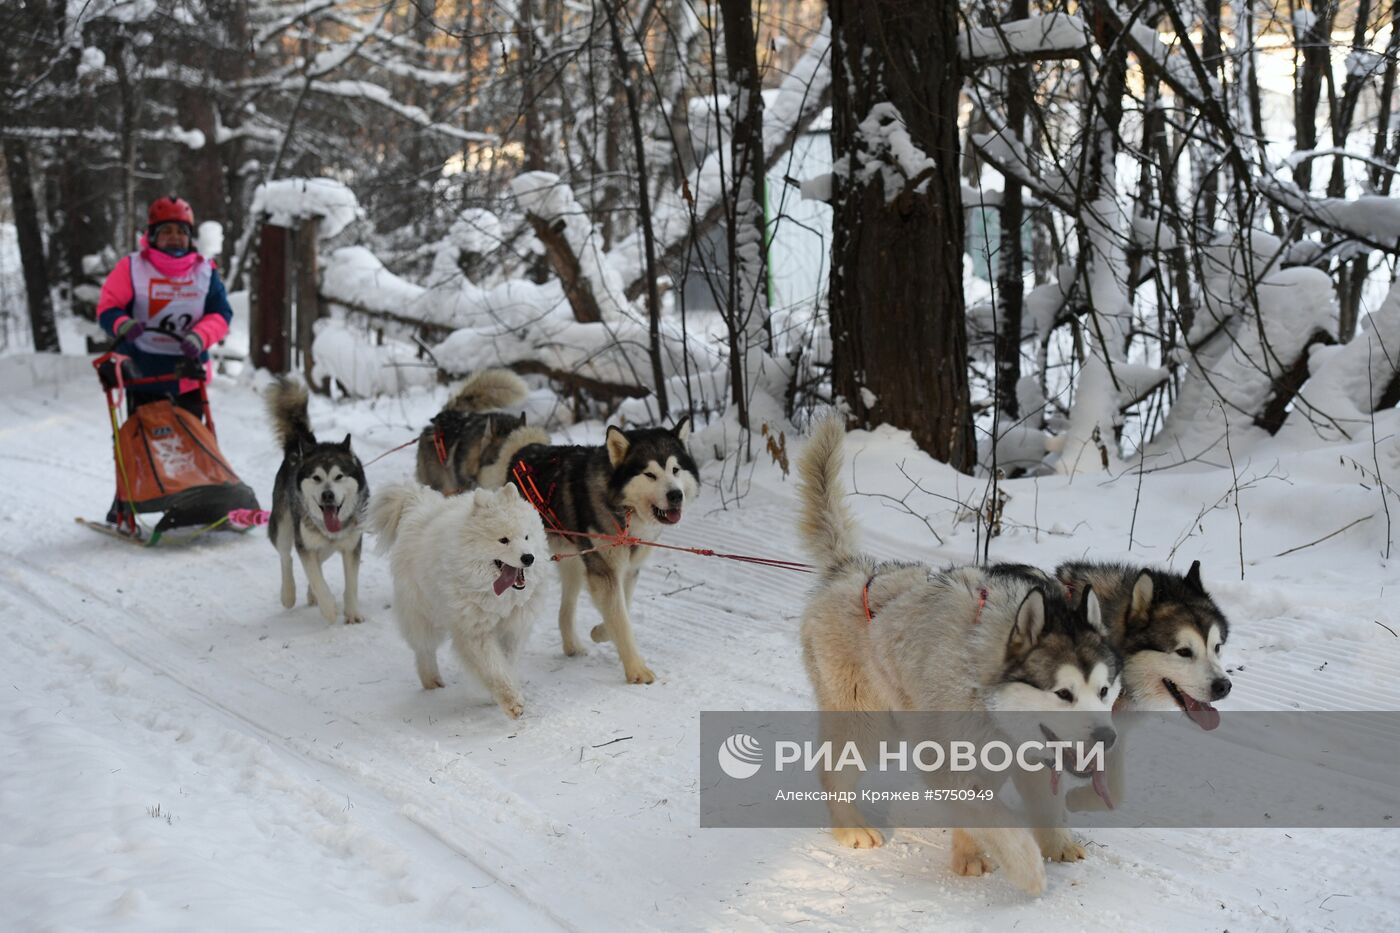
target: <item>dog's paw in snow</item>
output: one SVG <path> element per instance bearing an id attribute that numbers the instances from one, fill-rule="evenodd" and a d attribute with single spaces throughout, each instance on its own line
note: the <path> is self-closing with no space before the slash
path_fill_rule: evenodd
<path id="1" fill-rule="evenodd" d="M 956 875 L 974 877 L 994 872 L 996 865 L 981 850 L 975 840 L 961 829 L 955 829 L 953 833 L 952 852 L 952 869 Z"/>
<path id="2" fill-rule="evenodd" d="M 592 628 L 590 632 L 591 639 L 596 643 L 605 643 L 610 641 L 611 637 L 607 629 L 606 625 L 600 623 Z"/>
<path id="3" fill-rule="evenodd" d="M 625 675 L 626 679 L 629 684 L 650 684 L 654 682 L 655 678 L 654 672 L 644 665 L 625 666 Z"/>
<path id="4" fill-rule="evenodd" d="M 513 695 L 504 697 L 498 699 L 498 704 L 504 713 L 512 720 L 518 719 L 523 713 L 523 702 L 520 697 Z"/>
<path id="5" fill-rule="evenodd" d="M 872 827 L 862 826 L 858 827 L 840 827 L 833 829 L 833 836 L 840 845 L 844 847 L 862 849 L 872 849 L 882 846 L 884 841 L 881 833 Z"/>
<path id="6" fill-rule="evenodd" d="M 1052 861 L 1065 862 L 1079 861 L 1085 858 L 1086 850 L 1076 842 L 1071 831 L 1064 829 L 1037 829 L 1035 834 L 1042 856 Z"/>

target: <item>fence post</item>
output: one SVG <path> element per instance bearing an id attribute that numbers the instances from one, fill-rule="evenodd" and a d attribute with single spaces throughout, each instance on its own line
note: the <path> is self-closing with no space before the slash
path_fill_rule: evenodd
<path id="1" fill-rule="evenodd" d="M 319 218 L 312 217 L 303 221 L 294 234 L 295 247 L 294 252 L 296 321 L 296 348 L 300 356 L 304 375 L 307 385 L 315 387 L 312 377 L 314 362 L 311 350 L 314 337 L 313 324 L 324 314 L 319 295 L 319 282 L 317 244 L 319 229 Z"/>
<path id="2" fill-rule="evenodd" d="M 288 271 L 291 243 L 289 229 L 263 222 L 259 231 L 257 257 L 253 272 L 252 303 L 250 309 L 250 363 L 280 375 L 288 371 L 290 360 L 290 329 L 291 293 Z"/>

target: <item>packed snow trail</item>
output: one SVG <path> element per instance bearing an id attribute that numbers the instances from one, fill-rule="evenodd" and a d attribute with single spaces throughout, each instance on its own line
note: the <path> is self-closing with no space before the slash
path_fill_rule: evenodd
<path id="1" fill-rule="evenodd" d="M 808 577 L 677 553 L 658 553 L 640 581 L 636 603 L 638 643 L 659 681 L 650 687 L 626 686 L 611 646 L 592 646 L 586 658 L 563 658 L 552 611 L 539 620 L 523 656 L 524 718 L 510 723 L 444 652 L 447 689 L 424 693 L 392 620 L 387 562 L 368 547 L 360 586 L 367 624 L 327 626 L 313 607 L 280 608 L 276 554 L 263 533 L 219 534 L 179 551 L 141 550 L 74 525 L 73 514 L 99 515 L 111 498 L 110 440 L 100 394 L 84 359 L 69 359 L 61 373 L 34 377 L 12 358 L 0 372 L 1 608 L 9 637 L 0 658 L 0 727 L 8 761 L 0 773 L 0 893 L 14 927 L 242 929 L 526 928 L 763 929 L 783 926 L 984 929 L 1387 929 L 1400 903 L 1392 885 L 1400 836 L 1382 831 L 1093 831 L 1086 862 L 1048 865 L 1049 892 L 1033 902 L 1000 879 L 952 876 L 946 830 L 901 830 L 879 851 L 840 851 L 826 833 L 807 830 L 727 831 L 698 829 L 698 734 L 701 709 L 806 709 L 812 702 L 795 635 Z M 1375 556 L 1378 520 L 1324 545 L 1238 571 L 1233 510 L 1210 513 L 1177 550 L 1176 563 L 1202 558 L 1208 583 L 1235 625 L 1227 652 L 1236 687 L 1224 709 L 1400 708 L 1400 640 L 1400 608 L 1381 594 L 1388 573 Z M 1131 477 L 1098 485 L 1086 477 L 1011 482 L 1007 533 L 994 542 L 993 557 L 1051 564 L 1070 555 L 1124 556 L 1135 488 Z M 1286 462 L 1296 485 L 1259 483 L 1247 533 L 1262 556 L 1320 536 L 1376 500 L 1344 476 L 1331 449 Z M 790 483 L 765 461 L 739 507 L 724 509 L 712 483 L 666 541 L 776 557 L 796 556 Z M 279 456 L 252 386 L 221 378 L 210 389 L 223 452 L 266 507 Z M 1176 471 L 1145 478 L 1136 532 L 1139 559 L 1162 559 L 1230 474 Z M 352 432 L 365 460 L 404 441 L 436 411 L 446 392 L 348 406 L 313 399 L 312 424 L 326 438 Z M 873 498 L 854 497 L 868 547 L 883 556 L 942 561 L 971 556 L 972 525 L 950 527 L 947 503 L 925 502 L 947 544 L 939 548 L 920 522 Z M 860 489 L 904 494 L 898 463 L 942 494 L 970 496 L 980 487 L 929 462 L 891 431 L 853 437 Z M 372 489 L 411 475 L 414 456 L 404 450 L 369 468 Z M 1311 521 L 1295 507 L 1301 493 L 1320 503 Z M 584 602 L 577 625 L 584 634 L 598 617 Z"/>

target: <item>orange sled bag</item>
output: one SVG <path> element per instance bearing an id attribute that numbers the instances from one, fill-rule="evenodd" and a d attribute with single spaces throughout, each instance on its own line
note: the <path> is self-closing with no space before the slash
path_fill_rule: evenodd
<path id="1" fill-rule="evenodd" d="M 251 488 L 242 483 L 224 459 L 210 430 L 196 416 L 165 399 L 138 406 L 121 426 L 117 441 L 117 487 L 121 499 L 137 513 L 164 512 L 156 531 L 188 525 L 206 525 L 217 521 L 236 509 L 258 509 L 258 503 Z"/>

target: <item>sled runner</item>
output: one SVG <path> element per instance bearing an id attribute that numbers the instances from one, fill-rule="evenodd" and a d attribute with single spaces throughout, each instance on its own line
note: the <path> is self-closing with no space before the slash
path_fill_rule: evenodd
<path id="1" fill-rule="evenodd" d="M 265 522 L 253 491 L 237 477 L 218 448 L 202 367 L 195 365 L 173 375 L 143 378 L 131 372 L 130 358 L 111 350 L 93 361 L 105 393 L 113 433 L 119 521 L 115 524 L 77 519 L 82 525 L 149 546 L 155 546 L 169 529 L 197 526 L 196 535 L 215 528 L 229 527 L 239 531 Z M 122 421 L 120 417 L 125 392 L 130 388 L 174 381 L 184 378 L 197 380 L 203 408 L 203 420 L 167 399 L 141 404 Z M 147 530 L 138 518 L 140 514 L 163 513 L 153 529 Z"/>

